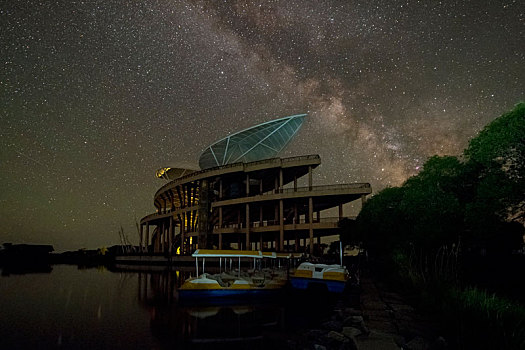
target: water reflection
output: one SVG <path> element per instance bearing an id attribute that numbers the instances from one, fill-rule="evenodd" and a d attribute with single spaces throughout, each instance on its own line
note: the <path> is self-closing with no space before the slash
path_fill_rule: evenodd
<path id="1" fill-rule="evenodd" d="M 315 327 L 331 308 L 325 306 L 332 299 L 312 298 L 301 299 L 294 294 L 270 300 L 250 300 L 243 305 L 223 305 L 185 304 L 179 302 L 177 289 L 194 270 L 192 268 L 173 270 L 158 267 L 158 271 L 145 271 L 135 267 L 131 270 L 98 268 L 84 269 L 69 265 L 55 265 L 49 274 L 4 275 L 0 277 L 0 342 L 2 348 L 11 349 L 157 349 L 180 348 L 203 349 L 212 346 L 216 349 L 225 348 L 241 348 L 258 349 L 272 347 L 281 349 L 293 330 L 303 327 Z"/>
<path id="2" fill-rule="evenodd" d="M 52 266 L 47 264 L 39 264 L 35 265 L 27 264 L 5 264 L 1 269 L 1 276 L 8 276 L 12 274 L 17 275 L 31 274 L 38 273 L 42 273 L 47 274 L 52 272 Z"/>
<path id="3" fill-rule="evenodd" d="M 263 303 L 257 300 L 253 300 L 248 304 L 237 304 L 233 303 L 221 305 L 211 305 L 206 301 L 199 303 L 185 304 L 178 301 L 177 289 L 189 276 L 194 269 L 180 269 L 176 271 L 148 272 L 137 272 L 139 302 L 148 309 L 151 317 L 151 326 L 152 334 L 156 337 L 167 347 L 180 346 L 195 348 L 207 347 L 211 345 L 215 347 L 258 348 L 277 341 L 284 336 L 285 324 L 285 312 L 280 300 L 267 300 Z"/>

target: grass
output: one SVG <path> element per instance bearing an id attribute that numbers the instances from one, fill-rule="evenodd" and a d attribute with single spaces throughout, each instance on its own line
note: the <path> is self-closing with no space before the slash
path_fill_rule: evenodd
<path id="1" fill-rule="evenodd" d="M 444 330 L 448 333 L 448 339 L 453 348 L 462 349 L 514 349 L 525 350 L 525 307 L 519 303 L 487 292 L 473 286 L 462 286 L 458 273 L 458 249 L 454 247 L 449 249 L 443 248 L 432 254 L 425 254 L 424 252 L 411 249 L 406 253 L 398 251 L 393 255 L 393 260 L 398 268 L 397 273 L 402 285 L 407 286 L 419 295 L 419 302 L 422 309 L 432 314 L 442 322 Z M 515 278 L 523 278 L 521 275 Z"/>
<path id="2" fill-rule="evenodd" d="M 471 286 L 461 290 L 452 290 L 447 299 L 455 307 L 450 316 L 456 320 L 456 328 L 459 348 L 469 349 L 474 347 L 478 349 L 525 349 L 525 308 L 517 303 Z"/>

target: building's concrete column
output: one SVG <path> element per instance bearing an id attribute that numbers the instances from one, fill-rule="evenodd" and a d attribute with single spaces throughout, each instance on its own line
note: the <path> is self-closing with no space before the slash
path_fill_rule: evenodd
<path id="1" fill-rule="evenodd" d="M 172 245 L 173 247 L 174 235 L 174 220 L 172 215 L 170 215 L 169 220 L 169 225 L 168 244 L 168 252 L 171 256 L 173 250 Z"/>
<path id="2" fill-rule="evenodd" d="M 262 194 L 263 192 L 263 179 L 261 178 L 259 182 L 259 194 Z"/>
<path id="3" fill-rule="evenodd" d="M 219 181 L 219 199 L 222 199 L 223 197 L 223 182 L 221 178 Z"/>
<path id="4" fill-rule="evenodd" d="M 222 233 L 219 233 L 219 239 L 218 248 L 219 250 L 222 249 L 222 242 L 223 236 L 222 238 Z"/>
<path id="5" fill-rule="evenodd" d="M 309 196 L 308 218 L 309 216 L 309 247 L 310 255 L 313 255 L 314 242 L 313 231 L 313 198 Z"/>
<path id="6" fill-rule="evenodd" d="M 279 193 L 283 193 L 283 188 L 284 184 L 283 177 L 283 170 L 281 167 L 279 170 Z"/>
<path id="7" fill-rule="evenodd" d="M 223 222 L 223 208 L 221 207 L 219 207 L 219 228 L 222 228 Z"/>
<path id="8" fill-rule="evenodd" d="M 145 248 L 146 248 L 145 251 L 148 252 L 149 250 L 149 222 L 147 222 L 146 225 L 146 231 Z"/>
<path id="9" fill-rule="evenodd" d="M 313 166 L 308 166 L 308 186 L 310 191 L 312 190 L 313 184 L 312 167 Z"/>
<path id="10" fill-rule="evenodd" d="M 160 252 L 164 252 L 166 244 L 165 245 L 166 235 L 166 221 L 165 218 L 162 222 L 161 227 L 162 227 L 160 239 Z"/>
<path id="11" fill-rule="evenodd" d="M 320 210 L 316 211 L 316 216 L 317 222 L 320 222 L 320 211 L 318 211 Z"/>
<path id="12" fill-rule="evenodd" d="M 144 245 L 143 238 L 143 224 L 140 224 L 140 238 L 139 247 L 141 252 L 145 251 L 144 250 L 143 243 Z"/>
<path id="13" fill-rule="evenodd" d="M 251 224 L 250 219 L 250 205 L 247 203 L 245 206 L 245 222 L 246 230 L 245 228 L 246 236 L 246 249 L 250 249 L 250 228 Z M 246 175 L 246 196 L 249 197 L 250 195 L 250 177 L 248 173 Z"/>
<path id="14" fill-rule="evenodd" d="M 246 218 L 245 222 L 246 226 L 246 248 L 249 249 L 250 245 L 250 224 L 251 226 L 250 219 L 250 205 L 248 204 L 246 204 Z"/>
<path id="15" fill-rule="evenodd" d="M 163 252 L 165 251 L 166 245 L 165 243 L 166 239 L 166 222 L 163 218 L 161 226 L 162 227 L 161 231 L 160 242 L 160 251 Z"/>
<path id="16" fill-rule="evenodd" d="M 161 225 L 161 233 L 159 243 L 159 250 L 160 252 L 164 252 L 164 248 L 165 244 L 164 243 L 165 239 L 166 225 L 165 220 L 162 220 Z"/>
<path id="17" fill-rule="evenodd" d="M 158 241 L 157 252 L 162 252 L 163 246 L 164 225 L 164 220 L 161 220 L 160 224 L 158 225 L 157 226 L 158 238 L 157 243 Z"/>
<path id="18" fill-rule="evenodd" d="M 259 224 L 262 228 L 263 224 L 263 206 L 261 203 L 259 206 Z"/>
<path id="19" fill-rule="evenodd" d="M 366 202 L 366 195 L 361 195 L 361 203 L 363 207 Z"/>
<path id="20" fill-rule="evenodd" d="M 185 224 L 186 218 L 186 213 L 184 212 L 181 217 L 181 223 L 180 227 L 181 235 L 181 251 L 180 249 L 181 255 L 184 255 L 186 252 L 186 243 L 185 245 L 186 238 L 186 234 L 185 236 L 186 230 Z"/>
<path id="21" fill-rule="evenodd" d="M 191 227 L 192 215 L 191 217 L 192 211 L 188 211 L 184 214 L 186 214 L 186 221 L 185 219 L 186 225 L 186 232 L 192 232 Z"/>
<path id="22" fill-rule="evenodd" d="M 237 223 L 239 229 L 241 226 L 241 210 L 239 205 L 239 209 L 237 211 Z"/>
<path id="23" fill-rule="evenodd" d="M 294 192 L 298 191 L 297 190 L 297 177 L 295 174 L 294 179 Z"/>
<path id="24" fill-rule="evenodd" d="M 187 185 L 186 188 L 186 202 L 188 207 L 191 207 L 192 205 L 192 187 L 189 186 L 191 185 Z"/>
<path id="25" fill-rule="evenodd" d="M 293 205 L 294 215 L 294 223 L 295 225 L 299 224 L 299 218 L 297 206 L 297 202 L 295 200 L 294 203 L 294 207 Z M 295 236 L 295 247 L 294 251 L 297 252 L 299 251 L 300 246 L 300 242 L 297 230 L 295 229 L 294 228 Z"/>
<path id="26" fill-rule="evenodd" d="M 159 231 L 159 227 L 157 224 L 154 229 L 152 226 L 152 235 L 151 239 L 152 251 L 153 253 L 157 253 L 158 251 L 158 245 Z"/>
<path id="27" fill-rule="evenodd" d="M 261 231 L 259 234 L 259 250 L 261 250 L 262 252 L 263 248 L 263 234 Z"/>
<path id="28" fill-rule="evenodd" d="M 341 220 L 343 217 L 343 204 L 339 204 L 338 209 L 339 212 L 338 213 L 339 220 Z"/>
<path id="29" fill-rule="evenodd" d="M 170 220 L 168 216 L 168 219 L 166 223 L 165 232 L 165 238 L 164 240 L 165 244 L 165 248 L 164 250 L 166 253 L 169 249 L 169 244 L 170 226 Z"/>
<path id="30" fill-rule="evenodd" d="M 284 251 L 284 206 L 282 198 L 279 202 L 279 249 L 280 251 Z"/>
<path id="31" fill-rule="evenodd" d="M 192 216 L 191 223 L 192 232 L 196 232 L 197 230 L 197 219 L 198 215 L 196 210 L 192 210 L 191 213 L 191 218 Z"/>

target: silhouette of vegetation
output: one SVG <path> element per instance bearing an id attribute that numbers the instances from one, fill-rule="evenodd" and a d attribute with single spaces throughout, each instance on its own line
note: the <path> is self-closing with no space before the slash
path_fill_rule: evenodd
<path id="1" fill-rule="evenodd" d="M 471 140 L 462 160 L 453 156 L 434 156 L 428 159 L 420 173 L 410 178 L 400 187 L 386 188 L 366 202 L 357 219 L 355 231 L 349 236 L 352 240 L 362 242 L 370 253 L 378 255 L 391 255 L 394 251 L 412 246 L 435 252 L 443 246 L 462 243 L 466 249 L 501 254 L 507 254 L 514 250 L 521 248 L 523 231 L 518 223 L 523 223 L 525 209 L 525 103 L 521 103 L 512 111 L 501 116 L 485 127 L 478 136 Z"/>
<path id="2" fill-rule="evenodd" d="M 525 285 L 519 273 L 525 271 L 525 256 L 516 254 L 523 249 L 525 215 L 525 103 L 520 103 L 514 109 L 491 122 L 471 141 L 462 156 L 433 156 L 426 161 L 421 172 L 410 178 L 401 186 L 384 189 L 366 202 L 356 220 L 350 239 L 366 248 L 378 271 L 385 273 L 395 273 L 400 281 L 408 282 L 422 296 L 421 302 L 429 305 L 445 319 L 456 318 L 461 311 L 465 314 L 458 329 L 451 331 L 484 349 L 494 345 L 515 348 L 525 345 L 511 340 L 512 334 L 525 334 L 525 315 L 523 307 L 514 305 L 520 312 L 505 311 L 505 307 L 513 308 L 514 301 L 505 300 L 496 295 L 489 297 L 480 288 L 499 293 L 507 286 L 521 289 L 521 295 L 525 295 Z M 491 331 L 479 336 L 480 324 L 490 325 Z M 488 271 L 477 271 L 481 266 L 489 266 L 493 279 L 487 278 Z M 518 322 L 510 335 L 506 325 Z M 449 305 L 456 305 L 458 310 L 453 310 Z M 478 339 L 468 338 L 478 333 Z M 351 227 L 342 223 L 342 229 Z"/>

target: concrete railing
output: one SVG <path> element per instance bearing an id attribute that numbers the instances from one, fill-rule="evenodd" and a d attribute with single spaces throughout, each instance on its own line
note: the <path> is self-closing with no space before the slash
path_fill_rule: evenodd
<path id="1" fill-rule="evenodd" d="M 345 189 L 364 189 L 372 187 L 369 183 L 351 183 L 349 184 L 324 185 L 317 186 L 307 187 L 309 186 L 303 187 L 298 187 L 297 189 L 291 188 L 282 189 L 281 193 L 305 192 L 314 191 L 332 190 Z"/>
<path id="2" fill-rule="evenodd" d="M 311 223 L 338 223 L 342 219 L 354 219 L 357 217 L 353 216 L 351 217 L 342 217 L 341 219 L 338 217 L 327 217 L 318 219 L 314 218 Z M 266 220 L 261 222 L 260 221 L 252 222 L 250 223 L 250 227 L 263 227 L 276 226 L 280 225 L 280 220 Z M 234 228 L 241 229 L 246 228 L 246 223 L 245 222 L 239 223 L 223 224 L 222 228 L 215 224 L 214 229 L 227 228 Z M 298 220 L 284 220 L 284 225 L 297 224 L 307 224 L 309 220 L 303 219 Z"/>
<path id="3" fill-rule="evenodd" d="M 252 166 L 259 164 L 281 164 L 303 160 L 307 160 L 320 159 L 320 155 L 308 155 L 304 156 L 300 156 L 284 158 L 273 158 L 251 162 L 246 163 L 240 162 L 215 167 L 197 171 L 194 172 L 173 180 L 165 184 L 155 193 L 154 198 L 156 198 L 163 192 L 168 189 L 172 187 L 177 183 L 183 183 L 187 180 L 195 178 L 199 179 L 199 175 L 219 170 L 224 170 L 235 167 L 243 166 L 244 168 Z"/>
<path id="4" fill-rule="evenodd" d="M 307 155 L 303 156 L 298 156 L 294 157 L 282 158 L 282 162 L 285 163 L 299 161 L 303 160 L 307 160 L 320 159 L 320 156 L 318 155 Z"/>

